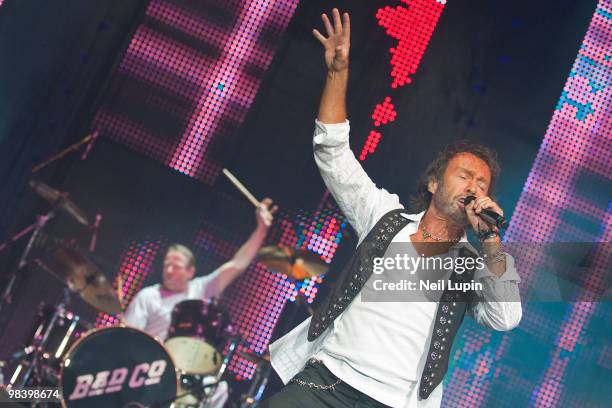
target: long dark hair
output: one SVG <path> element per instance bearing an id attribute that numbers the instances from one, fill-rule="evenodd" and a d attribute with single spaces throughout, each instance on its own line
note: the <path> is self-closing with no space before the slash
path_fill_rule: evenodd
<path id="1" fill-rule="evenodd" d="M 434 181 L 441 182 L 449 161 L 456 155 L 462 153 L 469 153 L 483 160 L 488 166 L 491 172 L 491 180 L 488 195 L 494 197 L 494 187 L 501 170 L 497 154 L 494 150 L 476 142 L 468 140 L 459 140 L 448 145 L 441 151 L 437 155 L 434 159 L 428 166 L 418 181 L 417 190 L 417 194 L 411 197 L 411 211 L 416 213 L 426 210 L 429 206 L 432 196 L 428 189 L 428 185 L 430 181 Z"/>

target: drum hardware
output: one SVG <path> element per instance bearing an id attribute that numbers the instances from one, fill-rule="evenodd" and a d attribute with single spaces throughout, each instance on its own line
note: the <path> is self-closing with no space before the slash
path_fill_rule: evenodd
<path id="1" fill-rule="evenodd" d="M 216 380 L 213 384 L 212 389 L 209 395 L 211 397 L 213 396 L 218 385 L 226 371 L 230 361 L 234 355 L 236 350 L 237 346 L 243 342 L 242 337 L 234 337 L 230 339 L 228 350 L 218 371 L 216 375 Z M 206 398 L 203 408 L 210 408 L 210 398 Z"/>
<path id="2" fill-rule="evenodd" d="M 178 395 L 175 396 L 170 399 L 156 403 L 147 408 L 160 408 L 169 404 L 173 403 L 172 407 L 183 408 L 200 408 L 205 400 L 213 396 L 214 390 L 218 384 L 214 379 L 213 382 L 206 382 L 207 376 L 181 376 Z"/>
<path id="3" fill-rule="evenodd" d="M 0 245 L 0 251 L 4 250 L 10 245 L 30 233 L 30 237 L 18 261 L 16 270 L 12 274 L 3 292 L 2 298 L 0 300 L 0 313 L 2 312 L 5 306 L 12 303 L 12 291 L 16 280 L 21 270 L 27 265 L 28 261 L 29 255 L 37 238 L 49 221 L 49 220 L 53 218 L 58 204 L 56 203 L 52 209 L 48 212 L 46 214 L 38 215 L 35 222 L 16 234 L 6 243 Z"/>
<path id="4" fill-rule="evenodd" d="M 62 210 L 72 217 L 75 220 L 82 225 L 88 227 L 92 225 L 89 218 L 85 212 L 70 198 L 68 193 L 66 192 L 55 189 L 43 182 L 38 180 L 32 179 L 29 184 L 36 194 L 58 208 Z"/>
<path id="5" fill-rule="evenodd" d="M 217 373 L 212 375 L 201 375 L 185 374 L 181 375 L 181 379 L 179 387 L 180 391 L 174 398 L 154 404 L 148 408 L 157 408 L 161 407 L 165 404 L 176 402 L 176 406 L 181 408 L 185 407 L 210 408 L 211 399 L 215 396 L 215 392 L 223 377 L 238 345 L 244 341 L 239 337 L 232 337 L 230 341 L 227 352 L 225 355 Z"/>
<path id="6" fill-rule="evenodd" d="M 61 246 L 52 252 L 52 258 L 49 263 L 41 261 L 38 262 L 39 266 L 46 270 L 58 279 L 66 284 L 71 291 L 79 294 L 82 299 L 91 306 L 100 311 L 111 314 L 116 314 L 121 312 L 121 306 L 117 295 L 112 285 L 106 276 L 91 259 L 79 250 L 65 246 Z"/>
<path id="7" fill-rule="evenodd" d="M 300 250 L 281 245 L 277 246 L 273 245 L 263 247 L 258 251 L 257 258 L 258 261 L 277 273 L 283 274 L 294 280 L 301 280 L 326 274 L 330 267 L 322 260 L 318 254 L 305 250 Z"/>
<path id="8" fill-rule="evenodd" d="M 181 408 L 194 407 L 206 407 L 213 403 L 218 386 L 235 352 L 238 345 L 245 343 L 238 334 L 237 328 L 232 324 L 228 312 L 214 299 L 203 300 L 191 299 L 177 303 L 172 311 L 170 327 L 165 345 L 182 374 L 181 381 L 182 386 L 176 399 L 176 406 Z M 228 341 L 227 352 L 221 352 Z"/>
<path id="9" fill-rule="evenodd" d="M 90 226 L 89 227 L 91 234 L 90 243 L 88 248 L 91 253 L 95 252 L 95 250 L 97 243 L 97 237 L 102 219 L 102 213 L 97 211 L 94 223 Z"/>
<path id="10" fill-rule="evenodd" d="M 57 210 L 61 209 L 82 225 L 87 227 L 92 233 L 89 246 L 91 250 L 95 249 L 97 235 L 102 215 L 98 213 L 94 224 L 91 224 L 88 216 L 74 201 L 69 198 L 69 194 L 53 188 L 41 181 L 35 180 L 30 180 L 30 186 L 37 195 L 49 202 L 53 206 L 47 213 L 37 216 L 35 222 L 17 233 L 6 242 L 0 245 L 0 251 L 2 251 L 28 234 L 30 234 L 29 240 L 18 261 L 16 270 L 12 274 L 3 292 L 0 302 L 0 315 L 5 306 L 11 303 L 12 299 L 12 291 L 19 273 L 28 263 L 29 256 L 34 244 L 42 231 L 51 219 L 55 217 Z"/>
<path id="11" fill-rule="evenodd" d="M 5 386 L 4 381 L 4 368 L 6 365 L 6 361 L 2 360 L 0 360 L 0 387 L 4 387 Z"/>
<path id="12" fill-rule="evenodd" d="M 53 312 L 47 326 L 39 325 L 33 339 L 32 344 L 23 349 L 24 354 L 20 363 L 14 373 L 9 383 L 13 386 L 22 387 L 28 386 L 32 383 L 37 384 L 42 384 L 47 377 L 44 362 L 46 360 L 50 360 L 51 356 L 46 351 L 47 344 L 52 331 L 56 326 L 59 319 L 65 315 L 66 306 L 70 303 L 70 293 L 68 289 L 64 287 L 62 301 L 53 307 Z M 67 344 L 67 340 L 62 339 L 59 350 L 55 351 L 56 360 L 60 358 Z M 25 370 L 18 383 L 16 383 L 21 370 Z M 75 329 L 71 328 L 71 333 Z"/>
<path id="13" fill-rule="evenodd" d="M 256 364 L 256 369 L 251 384 L 247 393 L 241 396 L 241 408 L 254 408 L 259 404 L 268 382 L 272 367 L 270 361 L 270 356 L 269 351 L 261 355 L 245 351 L 240 351 L 237 354 L 249 361 Z"/>
<path id="14" fill-rule="evenodd" d="M 284 275 L 289 279 L 295 281 L 312 278 L 326 274 L 329 270 L 329 266 L 321 259 L 319 255 L 309 251 L 296 249 L 282 245 L 273 245 L 263 247 L 258 251 L 257 260 L 274 272 Z M 293 322 L 300 306 L 303 306 L 311 316 L 314 315 L 314 310 L 307 301 L 304 295 L 298 292 L 295 297 L 294 305 L 290 310 L 287 322 L 284 327 L 279 326 L 274 330 L 283 333 L 287 333 L 293 326 Z"/>
<path id="15" fill-rule="evenodd" d="M 241 357 L 255 364 L 265 363 L 269 363 L 270 361 L 270 357 L 269 352 L 259 355 L 261 354 L 256 354 L 252 352 L 246 351 L 238 351 L 237 354 Z"/>
<path id="16" fill-rule="evenodd" d="M 94 130 L 89 134 L 82 139 L 70 145 L 58 153 L 45 160 L 41 163 L 37 165 L 32 168 L 32 174 L 36 173 L 50 164 L 60 159 L 69 153 L 77 149 L 86 143 L 89 143 L 84 152 L 80 160 L 85 160 L 87 155 L 91 149 L 92 144 L 99 135 L 99 130 Z"/>

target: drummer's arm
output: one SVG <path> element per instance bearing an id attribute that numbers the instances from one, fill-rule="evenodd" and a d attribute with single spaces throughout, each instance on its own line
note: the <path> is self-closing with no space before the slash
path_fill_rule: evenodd
<path id="1" fill-rule="evenodd" d="M 217 270 L 216 275 L 211 283 L 217 296 L 239 276 L 246 270 L 253 260 L 264 241 L 268 230 L 272 223 L 273 219 L 273 215 L 277 208 L 276 206 L 272 206 L 272 200 L 266 197 L 260 204 L 256 211 L 257 226 L 249 238 L 239 249 L 231 260 L 225 263 Z"/>

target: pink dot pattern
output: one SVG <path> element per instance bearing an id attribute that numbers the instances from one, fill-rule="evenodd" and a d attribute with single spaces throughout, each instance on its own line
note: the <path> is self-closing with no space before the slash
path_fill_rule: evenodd
<path id="1" fill-rule="evenodd" d="M 375 16 L 379 26 L 385 29 L 385 34 L 397 41 L 397 45 L 389 49 L 390 54 L 391 80 L 389 92 L 412 82 L 412 76 L 416 73 L 429 42 L 446 2 L 433 0 L 401 0 L 404 5 L 392 7 L 386 6 L 378 9 Z M 396 120 L 397 114 L 390 95 L 384 97 L 383 103 L 377 103 L 371 116 L 374 127 L 378 128 Z M 364 161 L 369 154 L 374 153 L 382 137 L 381 129 L 369 131 L 359 156 L 359 160 Z"/>
<path id="2" fill-rule="evenodd" d="M 270 2 L 266 0 L 195 1 L 152 0 L 148 6 L 144 20 L 138 27 L 111 83 L 113 94 L 110 101 L 98 111 L 93 124 L 101 133 L 167 165 L 174 170 L 212 185 L 221 169 L 214 147 L 231 139 L 244 119 L 259 88 L 263 74 L 269 67 L 278 43 L 299 1 Z M 121 110 L 115 106 L 128 107 Z"/>
<path id="3" fill-rule="evenodd" d="M 566 242 L 609 243 L 612 233 L 612 210 L 607 196 L 602 200 L 598 189 L 589 190 L 591 182 L 609 186 L 612 181 L 610 170 L 612 162 L 612 125 L 610 119 L 612 68 L 612 6 L 609 1 L 601 0 L 598 4 L 550 122 L 505 236 L 506 243 L 518 243 L 522 251 L 513 254 L 521 276 L 520 289 L 524 298 L 543 267 L 542 243 Z M 460 344 L 451 362 L 450 377 L 446 386 L 443 405 L 462 407 L 485 407 L 495 403 L 496 387 L 511 384 L 516 396 L 530 406 L 543 407 L 570 407 L 599 406 L 607 397 L 605 391 L 585 402 L 583 393 L 579 399 L 572 390 L 575 385 L 568 379 L 580 361 L 610 369 L 610 347 L 597 347 L 597 338 L 590 333 L 594 319 L 609 319 L 605 303 L 593 302 L 591 293 L 601 293 L 605 288 L 605 276 L 611 256 L 609 245 L 599 245 L 589 256 L 591 274 L 586 278 L 583 296 L 579 295 L 576 301 L 563 303 L 564 312 L 561 318 L 552 318 L 547 309 L 531 302 L 523 304 L 523 318 L 520 326 L 512 332 L 496 335 L 470 323 L 462 333 Z M 518 342 L 523 333 L 530 338 L 530 343 L 542 345 L 548 355 L 535 374 L 524 354 L 514 357 L 526 344 Z M 585 223 L 573 222 L 566 217 L 568 213 L 589 221 Z M 590 377 L 588 381 L 600 381 Z"/>

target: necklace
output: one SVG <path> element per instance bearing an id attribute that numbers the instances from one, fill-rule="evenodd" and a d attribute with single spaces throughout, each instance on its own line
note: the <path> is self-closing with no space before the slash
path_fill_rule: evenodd
<path id="1" fill-rule="evenodd" d="M 438 242 L 451 242 L 455 244 L 459 242 L 460 238 L 455 238 L 451 240 L 445 239 L 431 233 L 425 229 L 424 225 L 420 222 L 419 227 L 422 231 L 422 239 L 425 240 L 428 238 L 430 238 Z"/>

